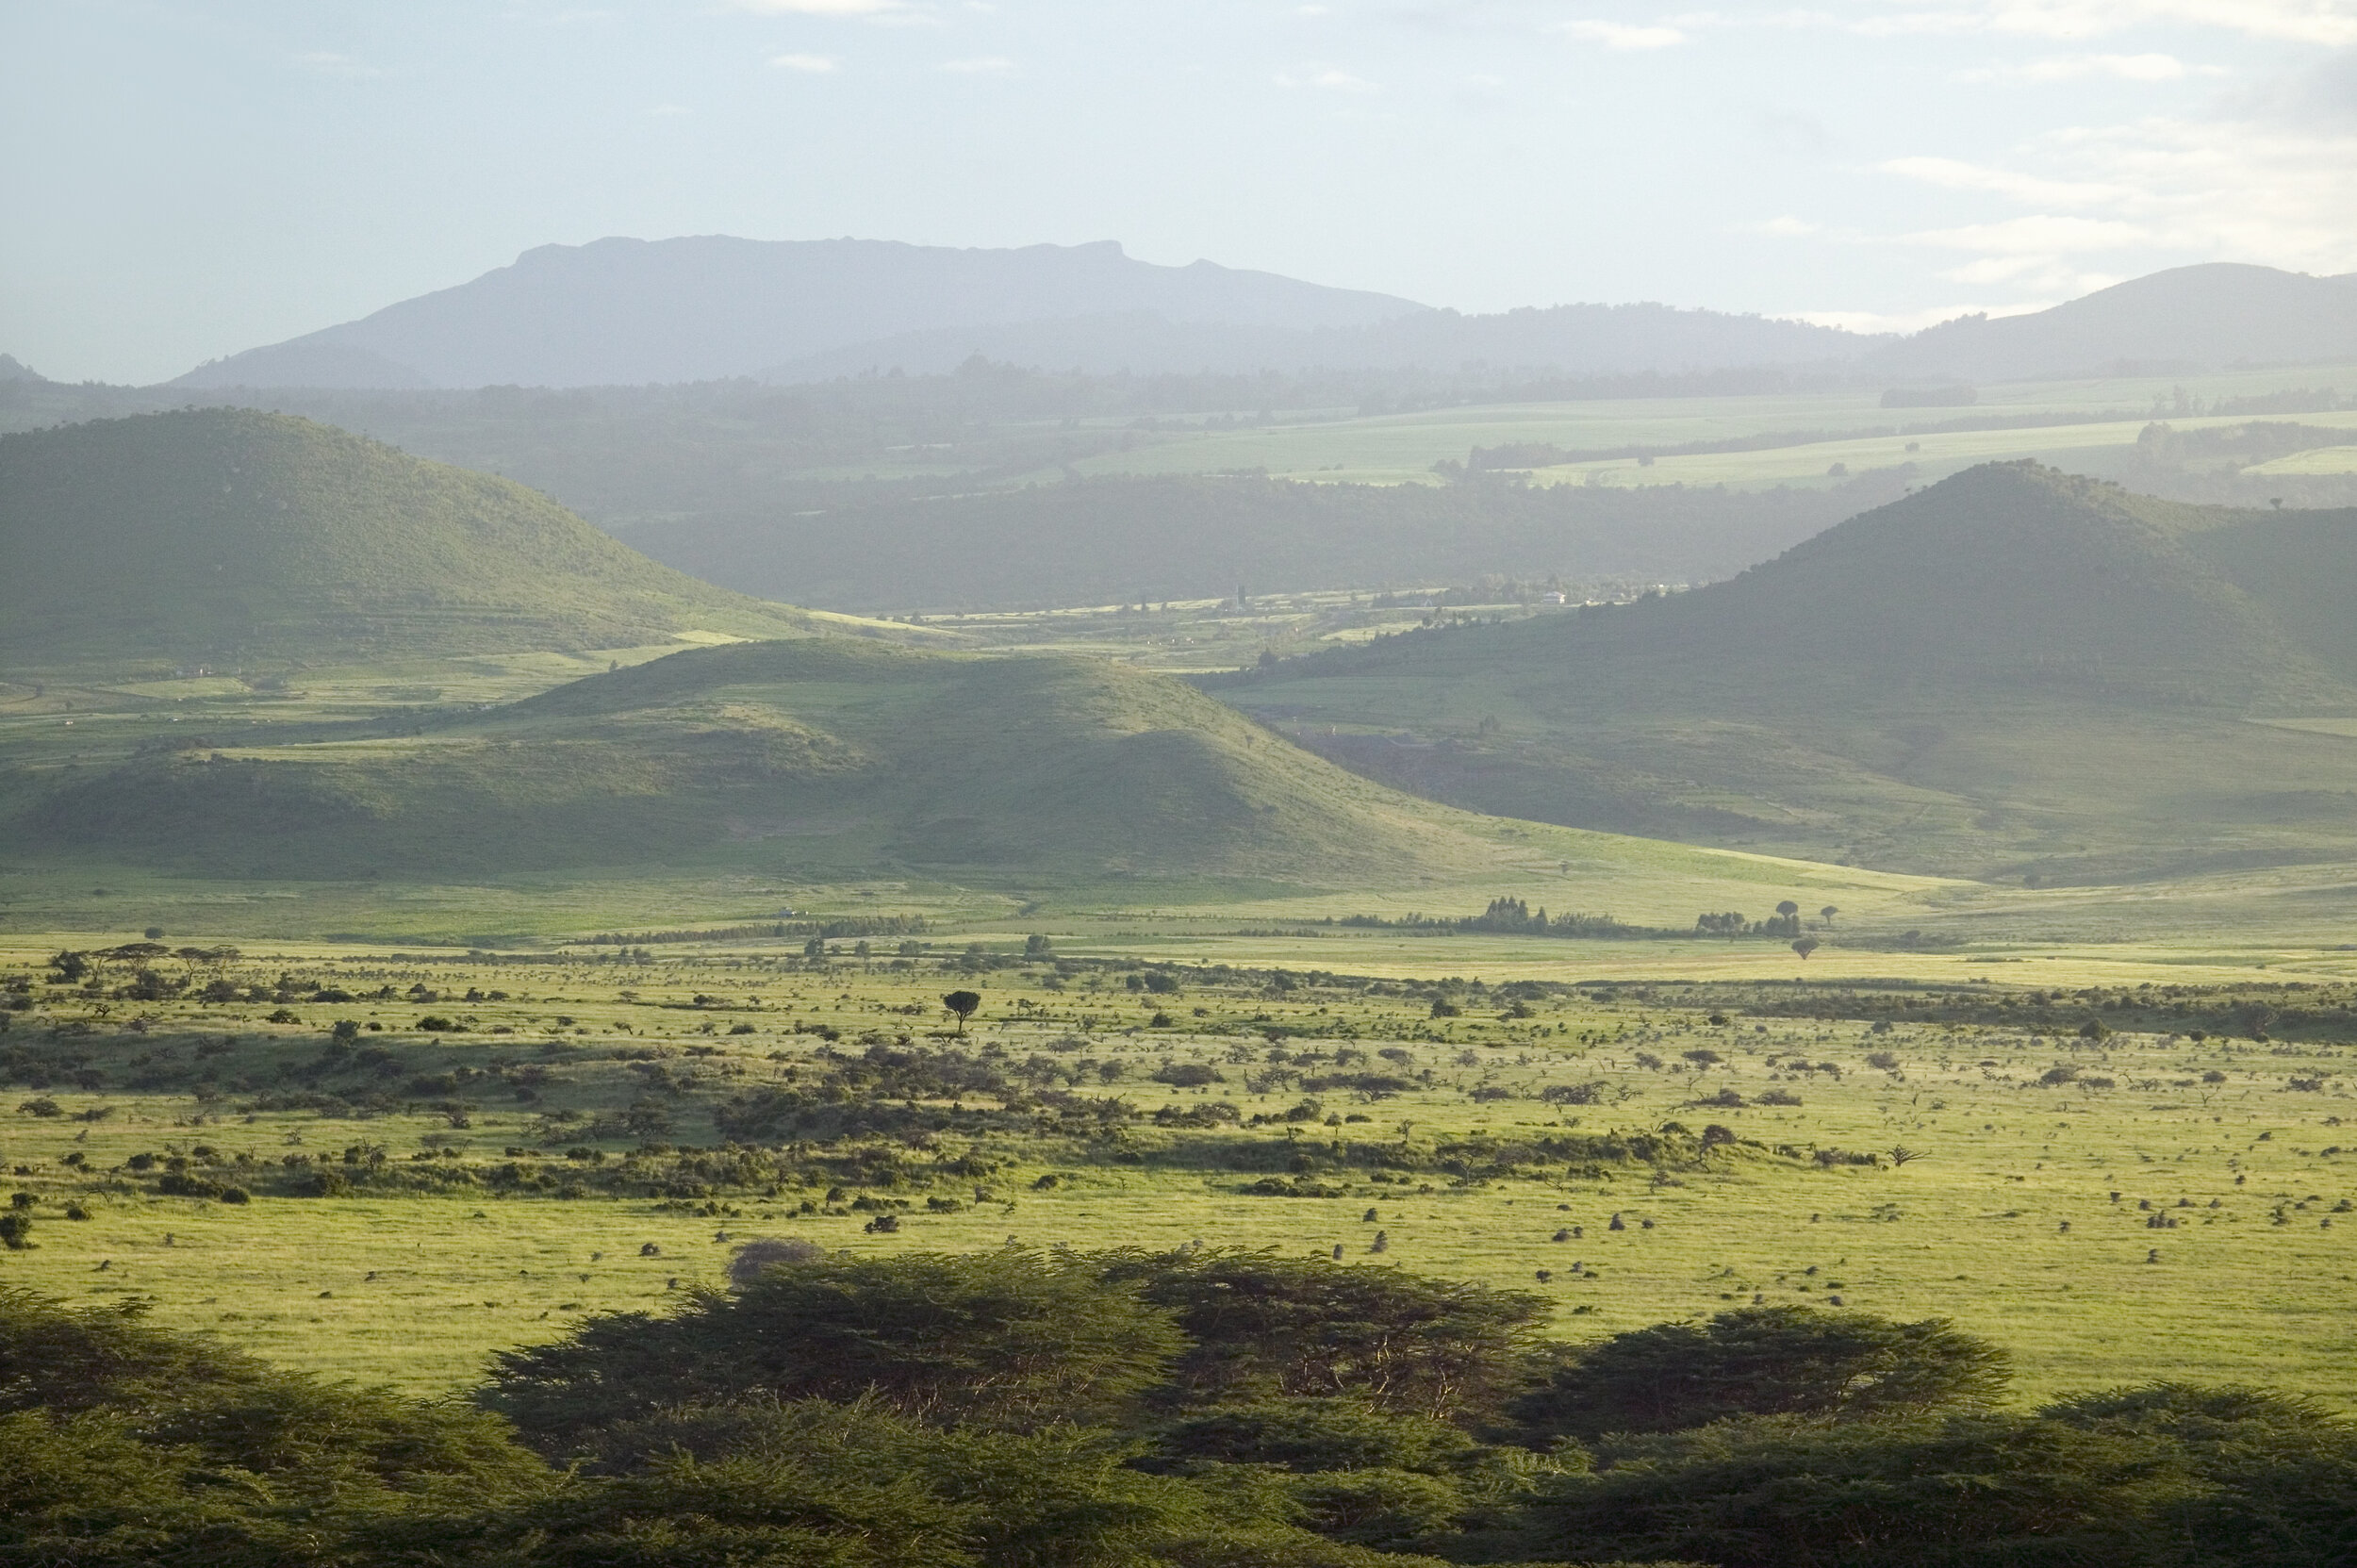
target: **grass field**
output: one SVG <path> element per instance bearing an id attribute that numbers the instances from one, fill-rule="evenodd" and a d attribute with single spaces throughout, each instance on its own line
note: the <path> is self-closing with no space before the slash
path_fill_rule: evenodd
<path id="1" fill-rule="evenodd" d="M 1541 470 L 1535 483 L 1607 483 L 1759 485 L 1825 481 L 1836 461 L 1856 470 L 1913 462 L 1932 479 L 1974 462 L 2033 455 L 2052 462 L 2131 444 L 2151 419 L 2167 419 L 2182 430 L 2249 421 L 2254 415 L 2187 419 L 2179 397 L 2206 404 L 2301 389 L 2357 386 L 2357 366 L 2311 366 L 2197 375 L 2024 383 L 1983 388 L 1970 407 L 1886 409 L 1871 389 L 1747 396 L 1474 405 L 1375 417 L 1301 421 L 1175 437 L 1075 461 L 1081 473 L 1204 473 L 1263 470 L 1273 476 L 1353 483 L 1431 483 L 1436 461 L 1464 462 L 1471 448 L 1544 442 L 1569 451 L 1674 445 L 1756 436 L 1900 430 L 1994 416 L 2051 421 L 2011 430 L 1907 434 L 1797 444 L 1751 453 L 1660 457 L 1641 469 L 1634 459 Z M 2357 414 L 2274 416 L 2357 429 Z"/>
<path id="2" fill-rule="evenodd" d="M 2151 420 L 2138 419 L 2019 429 L 1901 434 L 1816 442 L 1755 452 L 1662 456 L 1641 464 L 1636 457 L 1562 465 L 1533 470 L 1534 483 L 1758 487 L 1762 485 L 1821 482 L 1851 472 L 1912 465 L 1928 483 L 1977 463 L 2027 457 L 2069 468 L 2106 453 L 2134 447 Z M 2253 469 L 2257 472 L 2326 473 L 2349 471 L 2346 448 L 2325 449 L 2345 455 L 2319 465 L 2300 466 L 2315 454 L 2303 454 Z M 2283 422 L 2312 423 L 2333 429 L 2357 430 L 2357 412 L 2286 417 Z M 2172 427 L 2184 431 L 2221 429 L 2254 422 L 2247 418 L 2172 419 Z"/>
<path id="3" fill-rule="evenodd" d="M 2262 474 L 2336 474 L 2357 472 L 2357 444 L 2315 449 L 2256 465 L 2247 471 Z"/>
<path id="4" fill-rule="evenodd" d="M 492 1348 L 551 1338 L 580 1312 L 646 1306 L 717 1276 L 733 1241 L 789 1232 L 848 1249 L 1211 1242 L 1372 1258 L 1442 1274 L 1543 1289 L 1566 1334 L 1614 1331 L 1759 1297 L 1951 1316 L 2019 1354 L 2021 1396 L 2173 1375 L 2278 1383 L 2357 1406 L 2349 1295 L 2357 1265 L 2357 1133 L 2348 1133 L 2357 956 L 2322 949 L 1996 946 L 1903 954 L 1833 943 L 1804 965 L 1771 942 L 1574 943 L 1480 937 L 1112 933 L 1069 920 L 1047 956 L 991 934 L 804 960 L 799 938 L 492 952 L 248 941 L 241 956 L 111 960 L 94 987 L 57 984 L 45 960 L 89 935 L 13 936 L 0 957 L 27 1003 L 0 1040 L 13 1077 L 0 1153 L 31 1203 L 37 1249 L 0 1254 L 0 1280 L 89 1300 L 151 1297 L 159 1321 L 215 1329 L 282 1362 L 437 1390 L 468 1382 Z M 880 1040 L 957 1048 L 936 998 L 957 984 L 984 995 L 965 1048 L 1005 1081 L 1001 1092 L 869 1094 L 743 1140 L 771 1151 L 732 1176 L 701 1164 L 733 1098 L 818 1078 Z M 1673 1124 L 1737 1141 L 1614 1155 L 1578 1141 Z M 189 1177 L 252 1189 L 248 1204 L 159 1191 L 173 1159 Z M 290 1196 L 320 1166 L 390 1184 L 327 1197 Z M 187 989 L 147 1002 L 116 995 L 142 964 Z M 361 1023 L 358 1056 L 325 1049 L 335 1018 Z M 1818 1164 L 1822 1148 L 1876 1155 L 1874 1164 Z M 192 999 L 212 980 L 241 988 L 238 1001 Z M 895 1234 L 865 1229 L 877 1213 L 907 1215 Z M 1321 1196 L 1255 1195 L 1268 1180 Z M 419 1032 L 437 1014 L 464 1032 Z"/>

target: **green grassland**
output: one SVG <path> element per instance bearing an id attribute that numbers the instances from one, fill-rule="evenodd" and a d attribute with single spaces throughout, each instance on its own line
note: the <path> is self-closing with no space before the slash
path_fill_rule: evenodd
<path id="1" fill-rule="evenodd" d="M 280 1362 L 442 1390 L 469 1381 L 492 1348 L 553 1339 L 580 1312 L 650 1307 L 717 1276 L 734 1242 L 791 1233 L 855 1251 L 1038 1245 L 1263 1245 L 1543 1291 L 1573 1339 L 1751 1301 L 1839 1302 L 1896 1316 L 1946 1315 L 2017 1350 L 2022 1397 L 2196 1371 L 2357 1402 L 2347 1305 L 2357 1259 L 2349 1071 L 2357 957 L 2260 971 L 2245 957 L 2173 968 L 2155 952 L 2037 953 L 2027 974 L 1984 966 L 1995 953 L 1905 955 L 1842 947 L 1838 931 L 1806 967 L 1765 943 L 1674 944 L 1537 959 L 1483 939 L 1425 938 L 1369 976 L 1270 962 L 1315 946 L 1271 944 L 1252 966 L 1194 964 L 1183 937 L 1146 949 L 1071 936 L 1026 959 L 1023 938 L 876 940 L 807 960 L 799 937 L 490 953 L 281 943 L 102 961 L 94 983 L 65 984 L 45 965 L 60 936 L 9 943 L 0 967 L 26 987 L 0 1046 L 12 1084 L 0 1153 L 30 1204 L 36 1249 L 0 1254 L 0 1280 L 94 1301 L 151 1297 L 159 1322 L 211 1329 Z M 977 985 L 984 1006 L 961 1043 L 937 997 Z"/>

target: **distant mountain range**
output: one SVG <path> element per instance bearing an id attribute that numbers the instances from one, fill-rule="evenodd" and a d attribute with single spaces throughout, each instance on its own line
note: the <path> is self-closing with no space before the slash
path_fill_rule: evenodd
<path id="1" fill-rule="evenodd" d="M 366 318 L 206 364 L 172 386 L 401 388 L 431 387 L 640 385 L 750 377 L 788 383 L 868 372 L 947 371 L 976 354 L 1006 362 L 1102 372 L 1224 371 L 1419 365 L 1453 369 L 1468 361 L 1616 372 L 1810 362 L 1854 356 L 1867 338 L 1805 323 L 1648 305 L 1568 306 L 1469 317 L 1385 295 L 1335 289 L 1202 262 L 1168 268 L 1128 257 L 1117 243 L 968 251 L 856 239 L 777 243 L 716 237 L 541 247 L 471 282 L 388 306 Z"/>
<path id="2" fill-rule="evenodd" d="M 608 238 L 584 246 L 543 246 L 471 282 L 388 306 L 368 317 L 199 368 L 176 386 L 313 385 L 385 387 L 510 385 L 573 386 L 691 382 L 746 376 L 855 344 L 943 331 L 957 333 L 1025 322 L 1146 317 L 1176 328 L 1211 324 L 1229 332 L 1359 326 L 1426 310 L 1416 303 L 1210 264 L 1165 268 L 1128 257 L 1116 243 L 970 251 L 850 239 L 784 243 L 703 236 L 657 241 Z"/>
<path id="3" fill-rule="evenodd" d="M 1671 374 L 1772 366 L 1843 367 L 1859 378 L 1904 382 L 1971 382 L 2357 358 L 2357 285 L 2244 264 L 2206 264 L 2154 273 L 2032 315 L 1956 320 L 1906 338 L 1858 335 L 1801 322 L 1646 304 L 1574 304 L 1478 316 L 1201 261 L 1172 268 L 1128 257 L 1116 242 L 966 251 L 875 240 L 767 241 L 705 237 L 543 246 L 471 282 L 390 305 L 365 318 L 206 364 L 169 384 L 192 388 L 325 387 L 368 389 L 524 386 L 636 386 L 747 378 L 790 384 L 868 374 L 939 374 L 971 358 L 1101 374 L 1510 368 L 1570 375 Z"/>

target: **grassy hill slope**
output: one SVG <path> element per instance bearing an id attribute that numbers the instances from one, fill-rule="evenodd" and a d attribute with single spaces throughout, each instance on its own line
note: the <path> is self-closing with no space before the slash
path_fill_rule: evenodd
<path id="1" fill-rule="evenodd" d="M 1303 751 L 1170 677 L 1076 659 L 944 657 L 849 639 L 809 638 L 697 650 L 580 682 L 499 709 L 341 739 L 221 747 L 196 736 L 95 777 L 68 774 L 13 826 L 25 847 L 197 870 L 301 877 L 484 875 L 635 867 L 967 867 L 1075 880 L 1124 873 L 1409 883 L 1436 871 L 1476 868 L 1495 857 L 1485 825 L 1394 794 Z"/>
<path id="2" fill-rule="evenodd" d="M 417 459 L 364 437 L 302 420 L 241 410 L 207 408 L 0 437 L 0 538 L 10 569 L 0 575 L 0 657 L 13 671 L 206 665 L 263 668 L 413 655 L 646 645 L 689 628 L 750 636 L 787 636 L 811 628 L 809 616 L 719 590 L 646 560 L 543 496 L 507 481 Z"/>
<path id="3" fill-rule="evenodd" d="M 1423 633 L 1290 664 L 1221 688 L 1223 695 L 1361 770 L 1446 801 L 1505 815 L 1917 870 L 2071 881 L 2357 854 L 2356 752 L 2348 738 L 2250 723 L 2250 717 L 2357 713 L 2332 600 L 2357 587 L 2357 549 L 2316 550 L 2302 530 L 2346 541 L 2349 525 L 2316 515 L 2239 514 L 2164 504 L 2023 463 L 1980 468 L 1842 525 L 1734 580 L 1679 597 L 1520 623 Z"/>

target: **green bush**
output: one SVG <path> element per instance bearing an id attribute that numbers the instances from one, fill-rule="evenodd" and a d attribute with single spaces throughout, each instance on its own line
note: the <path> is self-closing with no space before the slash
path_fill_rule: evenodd
<path id="1" fill-rule="evenodd" d="M 1444 1422 L 1409 1413 L 1387 1412 L 1363 1400 L 1347 1398 L 1302 1398 L 1271 1400 L 1216 1409 L 1173 1425 L 1162 1437 L 1159 1447 L 1171 1456 L 1225 1462 L 1275 1464 L 1308 1473 L 1358 1469 L 1443 1470 L 1480 1451 L 1461 1430 Z"/>

